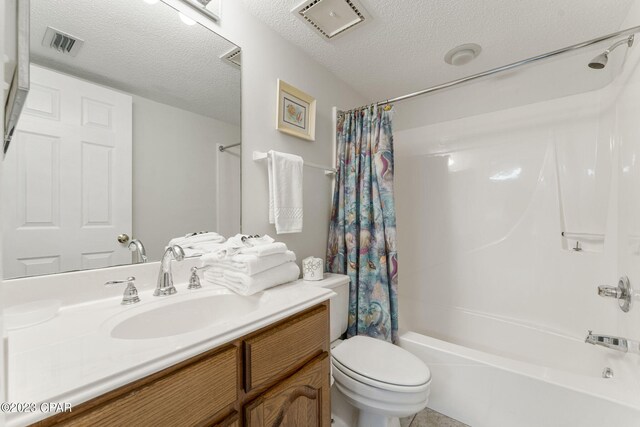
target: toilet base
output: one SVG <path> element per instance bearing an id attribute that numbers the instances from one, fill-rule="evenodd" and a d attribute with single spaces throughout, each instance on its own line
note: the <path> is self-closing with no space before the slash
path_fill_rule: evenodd
<path id="1" fill-rule="evenodd" d="M 332 427 L 400 427 L 399 417 L 386 417 L 382 415 L 367 412 L 359 409 L 350 404 L 345 396 L 340 392 L 335 384 L 331 388 L 331 405 Z"/>
<path id="2" fill-rule="evenodd" d="M 400 427 L 400 422 L 398 417 L 385 417 L 379 414 L 369 413 L 365 411 L 360 410 L 358 416 L 357 427 Z"/>

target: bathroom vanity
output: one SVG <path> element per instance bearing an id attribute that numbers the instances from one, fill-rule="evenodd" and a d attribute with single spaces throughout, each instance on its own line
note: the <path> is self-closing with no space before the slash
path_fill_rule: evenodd
<path id="1" fill-rule="evenodd" d="M 330 426 L 329 299 L 333 294 L 330 290 L 300 280 L 248 297 L 239 297 L 224 289 L 210 287 L 188 292 L 185 284 L 176 285 L 179 294 L 161 298 L 152 296 L 152 286 L 141 284 L 140 303 L 129 306 L 120 306 L 120 296 L 64 306 L 55 318 L 38 325 L 8 332 L 9 402 L 51 402 L 72 404 L 72 412 L 50 413 L 12 413 L 7 418 L 7 426 L 36 425 L 40 426 L 63 425 L 79 426 L 112 425 L 159 426 L 163 425 L 276 426 Z M 172 310 L 183 311 L 183 316 L 171 316 Z M 164 316 L 163 322 L 151 321 Z M 329 274 L 326 280 L 338 280 Z"/>
<path id="2" fill-rule="evenodd" d="M 153 426 L 167 425 L 266 426 L 328 426 L 330 422 L 329 391 L 330 377 L 328 353 L 329 337 L 328 301 L 253 333 L 97 397 L 76 407 L 69 413 L 62 413 L 35 424 L 41 426 L 61 425 L 80 426 L 146 425 Z"/>

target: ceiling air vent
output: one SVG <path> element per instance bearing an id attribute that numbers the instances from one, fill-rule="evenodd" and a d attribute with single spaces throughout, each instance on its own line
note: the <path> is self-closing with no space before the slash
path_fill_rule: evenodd
<path id="1" fill-rule="evenodd" d="M 241 49 L 238 47 L 236 47 L 231 50 L 220 57 L 220 58 L 234 66 L 239 67 L 241 66 Z"/>
<path id="2" fill-rule="evenodd" d="M 291 9 L 293 14 L 307 24 L 311 26 L 325 39 L 332 39 L 354 28 L 371 20 L 371 17 L 357 0 L 308 0 Z"/>
<path id="3" fill-rule="evenodd" d="M 60 53 L 66 54 L 75 57 L 85 41 L 77 37 L 51 27 L 47 27 L 42 43 L 43 47 L 49 47 Z"/>

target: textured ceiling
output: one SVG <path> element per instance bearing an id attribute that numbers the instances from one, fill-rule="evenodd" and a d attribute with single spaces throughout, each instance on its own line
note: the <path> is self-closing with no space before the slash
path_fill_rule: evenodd
<path id="1" fill-rule="evenodd" d="M 232 49 L 234 45 L 200 25 L 188 26 L 181 21 L 176 11 L 162 2 L 150 5 L 141 0 L 120 0 L 98 1 L 76 0 L 37 0 L 31 2 L 31 53 L 34 62 L 89 80 L 230 123 L 240 123 L 240 70 L 220 60 L 219 56 Z M 69 33 L 86 41 L 76 57 L 64 55 L 41 45 L 47 25 Z"/>
<path id="2" fill-rule="evenodd" d="M 398 96 L 583 41 L 618 30 L 633 0 L 493 0 L 488 1 L 466 0 L 359 0 L 373 17 L 372 21 L 333 41 L 326 41 L 289 12 L 301 0 L 242 0 L 245 7 L 288 40 L 304 49 L 307 53 L 340 77 L 369 100 L 376 101 Z M 457 67 L 446 64 L 442 59 L 449 49 L 464 43 L 477 43 L 483 47 L 482 54 L 468 65 Z"/>

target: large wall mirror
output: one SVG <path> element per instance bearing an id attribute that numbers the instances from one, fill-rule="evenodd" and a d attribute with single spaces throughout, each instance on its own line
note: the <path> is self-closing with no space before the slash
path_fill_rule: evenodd
<path id="1" fill-rule="evenodd" d="M 241 112 L 239 48 L 161 1 L 133 0 L 88 1 L 84 0 L 31 0 L 30 30 L 31 88 L 4 162 L 2 177 L 4 279 L 96 268 L 141 262 L 133 241 L 144 244 L 148 261 L 158 261 L 168 240 L 193 232 L 214 231 L 226 236 L 240 232 L 240 172 Z"/>

